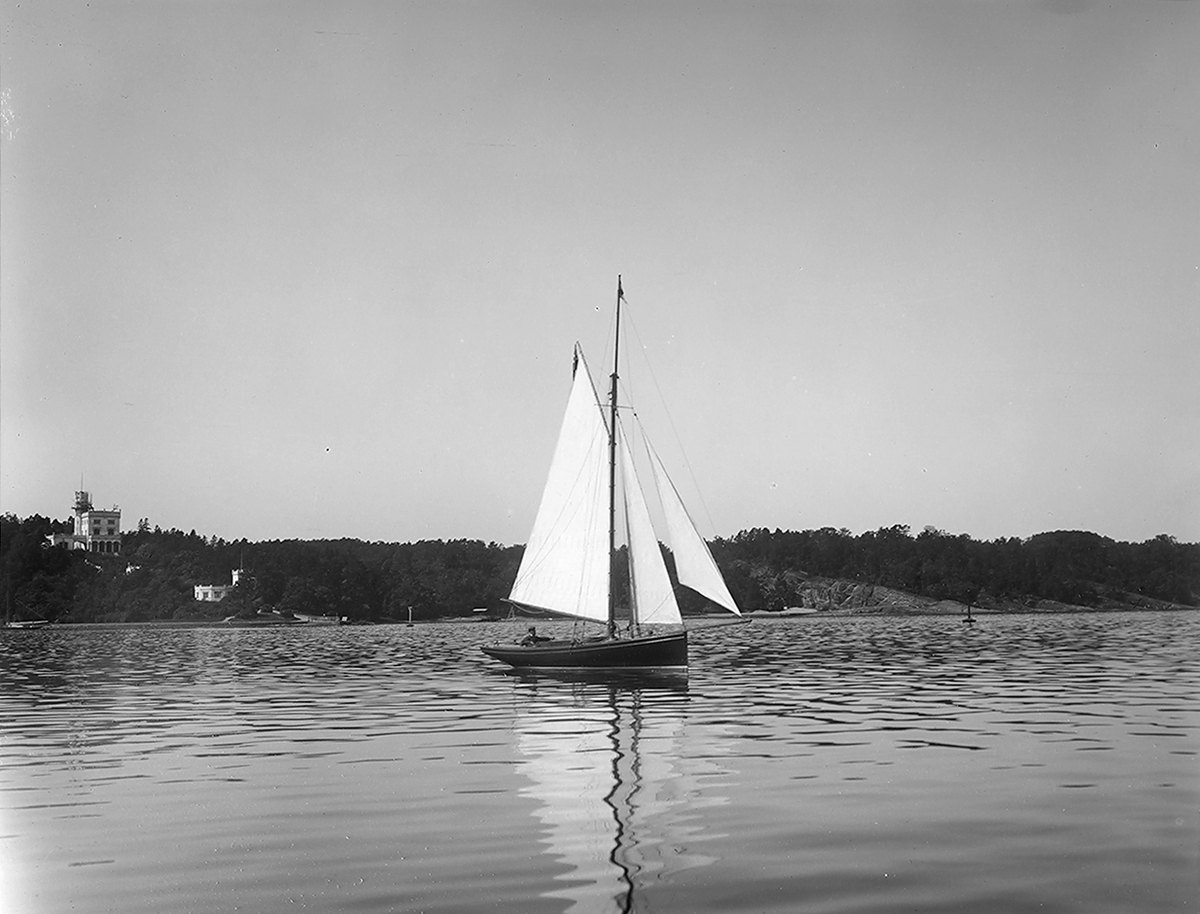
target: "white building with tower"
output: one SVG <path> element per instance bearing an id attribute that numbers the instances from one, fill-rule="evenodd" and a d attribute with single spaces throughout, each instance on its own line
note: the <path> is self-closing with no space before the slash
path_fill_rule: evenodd
<path id="1" fill-rule="evenodd" d="M 232 584 L 228 585 L 210 584 L 200 584 L 194 585 L 194 600 L 204 602 L 220 602 L 237 586 L 243 573 L 243 569 L 232 569 Z"/>
<path id="2" fill-rule="evenodd" d="M 110 510 L 99 510 L 93 507 L 90 492 L 79 490 L 75 494 L 73 533 L 67 534 L 51 534 L 48 538 L 51 545 L 65 545 L 70 548 L 105 554 L 117 554 L 121 553 L 120 508 L 115 505 Z"/>

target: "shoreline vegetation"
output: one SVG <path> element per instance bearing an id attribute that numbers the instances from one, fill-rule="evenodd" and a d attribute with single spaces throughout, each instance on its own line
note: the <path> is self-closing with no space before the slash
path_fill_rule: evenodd
<path id="1" fill-rule="evenodd" d="M 60 623 L 145 623 L 252 627 L 303 623 L 304 616 L 359 624 L 508 618 L 507 595 L 524 548 L 474 540 L 385 543 L 346 539 L 249 542 L 150 527 L 146 518 L 122 538 L 122 554 L 104 555 L 48 545 L 47 535 L 71 530 L 71 521 L 0 516 L 0 610 L 6 620 L 48 620 Z M 968 615 L 978 615 L 1145 610 L 1200 609 L 1200 544 L 1181 543 L 1165 533 L 1141 543 L 1120 542 L 1085 531 L 1054 531 L 1029 537 L 980 541 L 927 527 L 916 536 L 904 525 L 856 534 L 831 528 L 803 531 L 751 529 L 709 544 L 738 604 L 748 617 L 891 615 Z M 244 569 L 239 581 L 219 603 L 194 600 L 194 585 L 230 585 L 232 569 Z M 679 601 L 685 618 L 705 616 L 706 601 L 683 588 Z M 674 579 L 673 557 L 663 548 L 669 572 Z M 618 584 L 618 601 L 628 600 Z"/>
<path id="2" fill-rule="evenodd" d="M 933 604 L 913 608 L 897 605 L 818 609 L 750 610 L 743 613 L 744 620 L 797 620 L 821 618 L 950 616 L 966 618 L 967 605 L 951 601 L 938 601 Z M 1162 601 L 1144 601 L 1095 607 L 1040 601 L 1034 605 L 1014 603 L 988 607 L 972 606 L 970 615 L 975 618 L 1021 615 L 1084 614 L 1127 612 L 1199 611 L 1200 607 Z M 83 627 L 212 628 L 273 628 L 304 627 L 309 624 L 300 619 L 262 622 L 240 618 L 215 620 L 206 618 L 76 622 L 61 620 L 55 624 Z M 530 617 L 489 614 L 476 617 L 449 615 L 416 619 L 411 623 L 398 619 L 364 620 L 346 624 L 357 626 L 395 625 L 506 623 L 524 626 L 539 620 Z M 685 620 L 690 623 L 706 620 L 720 621 L 723 625 L 737 624 L 738 620 L 728 621 L 728 614 L 687 614 Z"/>

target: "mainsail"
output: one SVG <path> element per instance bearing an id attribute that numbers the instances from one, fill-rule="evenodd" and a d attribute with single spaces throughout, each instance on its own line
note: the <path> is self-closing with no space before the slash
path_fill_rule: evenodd
<path id="1" fill-rule="evenodd" d="M 581 359 L 577 364 L 572 388 L 542 499 L 510 596 L 512 602 L 576 617 L 600 621 L 607 621 L 609 584 L 607 446 L 608 432 L 587 366 Z"/>

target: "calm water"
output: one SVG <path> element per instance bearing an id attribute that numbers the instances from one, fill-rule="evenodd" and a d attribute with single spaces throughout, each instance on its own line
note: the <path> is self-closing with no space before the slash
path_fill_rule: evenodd
<path id="1" fill-rule="evenodd" d="M 971 627 L 949 617 L 769 620 L 693 633 L 691 675 L 678 680 L 580 681 L 510 674 L 476 650 L 507 630 L 486 624 L 254 630 L 68 627 L 0 635 L 0 909 L 9 914 L 77 912 L 616 912 L 1180 912 L 1200 908 L 1200 612 L 990 617 Z"/>

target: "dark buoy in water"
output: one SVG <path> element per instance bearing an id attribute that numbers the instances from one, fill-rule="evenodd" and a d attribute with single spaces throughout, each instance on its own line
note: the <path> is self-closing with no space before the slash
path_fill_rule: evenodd
<path id="1" fill-rule="evenodd" d="M 967 615 L 962 621 L 966 624 L 974 624 L 975 622 L 971 614 L 971 605 L 969 602 L 967 605 Z"/>

